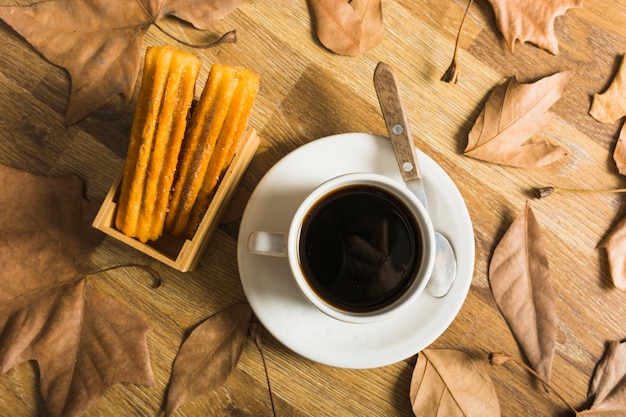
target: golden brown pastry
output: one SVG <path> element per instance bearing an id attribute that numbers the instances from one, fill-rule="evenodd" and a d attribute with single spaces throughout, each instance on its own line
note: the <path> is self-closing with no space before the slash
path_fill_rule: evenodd
<path id="1" fill-rule="evenodd" d="M 238 82 L 235 71 L 231 66 L 213 65 L 210 70 L 202 95 L 193 113 L 185 139 L 179 166 L 172 192 L 169 211 L 165 227 L 169 233 L 178 230 L 180 224 L 185 224 L 189 214 L 192 209 L 205 177 L 214 148 L 228 111 L 232 97 Z"/>
<path id="2" fill-rule="evenodd" d="M 219 183 L 230 163 L 242 137 L 245 128 L 259 88 L 260 76 L 245 68 L 219 64 L 213 64 L 201 100 L 193 114 L 189 132 L 185 139 L 185 147 L 176 181 L 174 185 L 170 207 L 166 220 L 165 230 L 175 236 L 192 237 L 209 205 L 212 197 Z"/>
<path id="3" fill-rule="evenodd" d="M 206 84 L 199 101 L 190 117 L 189 113 L 194 97 L 196 80 L 201 66 L 200 60 L 193 55 L 169 46 L 147 48 L 143 74 L 119 196 L 115 224 L 120 231 L 145 243 L 149 240 L 157 240 L 164 232 L 177 236 L 192 237 L 206 210 L 239 145 L 259 87 L 259 76 L 246 68 L 215 63 L 210 69 Z"/>
<path id="4" fill-rule="evenodd" d="M 117 228 L 127 235 L 136 238 L 142 242 L 158 239 L 162 234 L 169 201 L 170 191 L 187 123 L 189 110 L 194 97 L 196 80 L 202 63 L 196 56 L 169 46 L 151 47 L 146 51 L 142 81 L 133 123 L 128 153 L 125 164 L 115 223 Z"/>

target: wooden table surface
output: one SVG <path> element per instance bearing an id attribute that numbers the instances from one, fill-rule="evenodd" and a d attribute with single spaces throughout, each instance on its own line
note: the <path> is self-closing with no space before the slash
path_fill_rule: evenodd
<path id="1" fill-rule="evenodd" d="M 445 168 L 465 199 L 474 226 L 476 254 L 472 285 L 464 305 L 453 323 L 431 347 L 459 349 L 480 357 L 497 350 L 518 356 L 522 355 L 490 292 L 487 273 L 494 247 L 528 199 L 544 233 L 556 297 L 558 333 L 552 383 L 574 406 L 583 407 L 591 375 L 608 341 L 626 338 L 626 295 L 611 285 L 606 253 L 596 246 L 626 213 L 621 194 L 555 195 L 540 201 L 529 195 L 531 188 L 552 183 L 562 187 L 612 188 L 626 185 L 611 157 L 622 122 L 602 125 L 588 115 L 592 95 L 607 88 L 626 49 L 626 4 L 624 0 L 586 1 L 582 9 L 572 9 L 555 21 L 560 53 L 558 57 L 528 44 L 517 43 L 511 54 L 496 27 L 494 14 L 487 0 L 478 0 L 471 8 L 460 43 L 461 78 L 456 86 L 439 81 L 450 61 L 459 24 L 467 2 L 456 0 L 382 0 L 386 35 L 379 46 L 359 57 L 334 55 L 317 42 L 306 1 L 249 1 L 217 24 L 212 37 L 236 28 L 239 41 L 206 50 L 193 50 L 205 64 L 199 83 L 203 82 L 209 63 L 218 62 L 249 66 L 262 76 L 262 85 L 250 122 L 264 142 L 239 186 L 251 193 L 264 174 L 282 157 L 302 145 L 324 136 L 349 132 L 386 133 L 371 77 L 379 60 L 393 65 L 399 78 L 417 146 Z M 75 173 L 85 180 L 88 200 L 102 200 L 123 164 L 135 102 L 113 101 L 74 126 L 66 127 L 63 120 L 70 87 L 67 72 L 52 65 L 2 21 L 0 29 L 0 163 L 50 177 Z M 144 272 L 130 269 L 114 271 L 91 281 L 96 288 L 135 309 L 152 326 L 147 338 L 157 387 L 116 384 L 85 414 L 90 416 L 157 415 L 163 403 L 173 361 L 185 335 L 202 320 L 230 305 L 246 301 L 236 267 L 237 223 L 222 224 L 212 238 L 196 272 L 179 273 L 107 236 L 90 258 L 93 270 L 126 263 L 141 263 L 156 269 L 165 281 L 165 287 L 151 291 Z M 335 368 L 313 362 L 294 353 L 268 334 L 264 335 L 264 349 L 278 416 L 411 416 L 409 386 L 416 355 L 382 368 L 360 370 Z M 518 169 L 481 162 L 463 155 L 468 133 L 492 88 L 514 75 L 524 83 L 564 70 L 576 71 L 561 99 L 553 107 L 554 118 L 540 131 L 570 149 L 569 161 L 540 169 Z M 255 344 L 249 340 L 235 371 L 224 385 L 183 405 L 176 416 L 271 416 L 263 364 Z M 567 408 L 553 395 L 545 394 L 525 371 L 507 366 L 490 369 L 503 415 L 566 416 Z M 35 365 L 23 364 L 0 376 L 0 416 L 33 416 L 43 413 Z M 152 26 L 142 45 L 177 44 Z"/>

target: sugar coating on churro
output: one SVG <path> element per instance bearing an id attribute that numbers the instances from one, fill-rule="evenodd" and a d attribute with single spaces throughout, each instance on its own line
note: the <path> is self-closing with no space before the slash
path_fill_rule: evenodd
<path id="1" fill-rule="evenodd" d="M 214 123 L 220 128 L 209 130 L 217 136 L 209 138 L 210 145 L 187 151 L 196 155 L 189 160 L 194 161 L 194 166 L 188 170 L 187 175 L 179 175 L 176 180 L 171 208 L 166 219 L 166 231 L 176 236 L 192 237 L 209 205 L 212 197 L 219 183 L 231 161 L 242 137 L 258 91 L 260 82 L 259 76 L 246 68 L 220 64 L 213 64 L 207 82 L 208 88 L 222 91 L 222 95 L 217 97 L 217 100 L 210 101 L 210 94 L 207 95 L 207 101 L 204 105 L 211 108 L 205 112 L 209 115 L 219 112 L 220 118 L 215 121 L 201 113 L 192 124 L 206 124 L 210 126 Z M 183 190 L 180 195 L 176 194 L 178 188 Z M 180 167 L 179 174 L 185 169 Z M 196 119 L 195 110 L 192 118 Z M 199 108 L 203 108 L 202 102 Z"/>
<path id="2" fill-rule="evenodd" d="M 171 185 L 174 175 L 182 142 L 186 128 L 189 110 L 194 97 L 196 79 L 202 63 L 196 56 L 169 46 L 164 47 L 150 47 L 146 52 L 142 82 L 132 128 L 128 153 L 125 165 L 116 219 L 116 227 L 128 236 L 135 237 L 141 241 L 156 240 L 162 234 Z"/>
<path id="3" fill-rule="evenodd" d="M 127 158 L 125 162 L 115 221 L 116 228 L 125 234 L 142 242 L 159 239 L 164 232 L 176 236 L 192 237 L 208 207 L 221 179 L 227 170 L 241 141 L 259 86 L 259 76 L 246 68 L 221 64 L 212 65 L 202 94 L 190 117 L 191 107 L 194 97 L 196 80 L 202 63 L 196 56 L 169 46 L 148 47 L 146 52 L 141 86 L 132 126 Z"/>
<path id="4" fill-rule="evenodd" d="M 223 125 L 237 84 L 236 71 L 230 67 L 219 65 L 212 65 L 202 95 L 194 110 L 188 131 L 186 135 L 183 153 L 172 192 L 169 211 L 166 220 L 166 228 L 169 232 L 179 229 L 181 223 L 185 223 L 198 195 L 219 135 Z"/>

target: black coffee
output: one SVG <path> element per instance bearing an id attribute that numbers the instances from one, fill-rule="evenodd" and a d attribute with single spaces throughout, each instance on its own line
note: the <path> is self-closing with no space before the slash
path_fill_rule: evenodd
<path id="1" fill-rule="evenodd" d="M 329 194 L 310 210 L 303 223 L 300 238 L 299 255 L 303 273 L 316 293 L 328 303 L 344 310 L 355 312 L 373 311 L 389 305 L 405 292 L 419 268 L 421 260 L 421 237 L 411 213 L 404 204 L 386 191 L 373 186 L 358 185 L 344 187 Z"/>

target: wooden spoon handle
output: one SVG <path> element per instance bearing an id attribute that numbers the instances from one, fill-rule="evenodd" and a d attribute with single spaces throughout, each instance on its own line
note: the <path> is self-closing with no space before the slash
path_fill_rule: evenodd
<path id="1" fill-rule="evenodd" d="M 395 154 L 399 156 L 397 159 L 402 177 L 405 182 L 420 179 L 422 175 L 416 155 L 415 148 L 411 138 L 409 127 L 403 105 L 396 77 L 391 67 L 384 62 L 380 62 L 377 66 L 374 73 L 374 84 L 377 94 L 382 112 Z"/>

